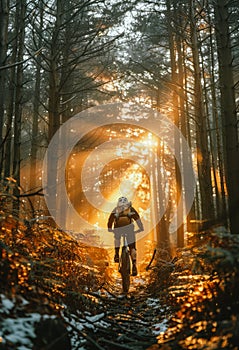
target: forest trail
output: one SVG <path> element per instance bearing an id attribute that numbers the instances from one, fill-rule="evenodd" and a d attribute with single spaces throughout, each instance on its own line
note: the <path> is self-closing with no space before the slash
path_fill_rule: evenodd
<path id="1" fill-rule="evenodd" d="M 113 284 L 97 292 L 92 294 L 98 301 L 102 308 L 102 312 L 95 316 L 86 317 L 89 324 L 84 327 L 87 329 L 87 336 L 85 333 L 85 340 L 84 349 L 124 349 L 139 350 L 148 349 L 158 342 L 157 336 L 166 330 L 168 307 L 161 304 L 159 298 L 155 297 L 147 290 L 148 278 L 147 273 L 143 272 L 136 277 L 131 277 L 131 284 L 129 292 L 127 295 L 122 294 L 121 278 L 119 274 L 114 274 Z"/>
<path id="2" fill-rule="evenodd" d="M 192 350 L 203 349 L 228 349 L 238 350 L 239 338 L 239 313 L 238 287 L 239 275 L 238 262 L 239 240 L 238 235 L 231 235 L 219 228 L 192 236 L 186 247 L 178 250 L 175 258 L 166 259 L 161 250 L 148 271 L 139 263 L 139 275 L 131 278 L 131 286 L 127 296 L 122 294 L 121 277 L 117 270 L 117 265 L 111 262 L 106 269 L 106 263 L 109 258 L 104 249 L 85 247 L 80 245 L 61 231 L 42 225 L 36 225 L 30 228 L 18 224 L 17 229 L 15 220 L 9 217 L 2 221 L 1 269 L 0 322 L 2 350 L 19 350 L 21 345 L 30 350 L 48 349 L 55 350 L 86 350 L 103 349 L 154 350 L 161 349 L 173 350 L 188 349 Z"/>
<path id="3" fill-rule="evenodd" d="M 220 256 L 214 255 L 218 251 L 221 255 L 224 250 L 218 248 L 222 243 L 225 249 L 224 254 L 233 254 L 232 245 L 232 239 L 234 248 L 238 243 L 237 237 L 223 236 L 223 241 L 220 234 L 208 234 L 203 239 L 205 243 L 212 239 L 215 248 L 211 250 L 204 245 L 196 248 L 195 244 L 192 250 L 188 247 L 179 251 L 176 258 L 169 262 L 159 259 L 150 271 L 143 271 L 136 278 L 131 277 L 131 287 L 128 295 L 124 297 L 121 293 L 121 283 L 120 276 L 116 277 L 113 285 L 105 286 L 93 295 L 101 306 L 101 313 L 90 318 L 91 323 L 85 329 L 83 350 L 103 349 L 108 350 L 126 349 L 131 350 L 152 350 L 163 349 L 167 350 L 188 349 L 229 349 L 238 350 L 239 339 L 238 334 L 239 326 L 237 313 L 238 299 L 238 273 L 228 275 L 223 264 Z M 230 263 L 234 266 L 233 255 L 230 255 Z"/>

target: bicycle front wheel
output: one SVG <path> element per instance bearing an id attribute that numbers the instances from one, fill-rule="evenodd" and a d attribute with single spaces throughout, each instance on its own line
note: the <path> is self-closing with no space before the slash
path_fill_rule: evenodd
<path id="1" fill-rule="evenodd" d="M 130 285 L 130 259 L 128 251 L 125 249 L 123 249 L 122 253 L 121 262 L 121 266 L 120 270 L 122 278 L 122 285 L 123 291 L 124 293 L 128 293 Z"/>

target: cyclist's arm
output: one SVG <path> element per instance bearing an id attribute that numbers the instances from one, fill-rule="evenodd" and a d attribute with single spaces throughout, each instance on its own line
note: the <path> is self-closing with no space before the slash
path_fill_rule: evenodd
<path id="1" fill-rule="evenodd" d="M 111 233 L 113 229 L 114 217 L 114 212 L 112 212 L 109 217 L 107 225 L 109 233 L 110 231 Z"/>
<path id="2" fill-rule="evenodd" d="M 138 227 L 140 231 L 144 231 L 144 229 L 143 224 L 137 211 L 133 208 L 132 209 L 132 210 L 134 214 L 133 213 L 132 217 L 135 221 L 136 222 Z"/>
<path id="3" fill-rule="evenodd" d="M 136 220 L 136 222 L 140 231 L 144 231 L 144 227 L 142 222 L 140 218 Z"/>

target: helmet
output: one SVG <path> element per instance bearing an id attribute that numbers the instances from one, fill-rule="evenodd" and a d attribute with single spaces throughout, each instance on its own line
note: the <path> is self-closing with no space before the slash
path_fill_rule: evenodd
<path id="1" fill-rule="evenodd" d="M 126 207 L 131 205 L 131 204 L 126 197 L 121 197 L 118 199 L 117 206 L 120 207 L 124 206 Z"/>

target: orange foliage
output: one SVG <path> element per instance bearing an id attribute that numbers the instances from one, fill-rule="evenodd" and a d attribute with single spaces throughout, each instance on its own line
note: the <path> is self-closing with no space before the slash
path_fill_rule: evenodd
<path id="1" fill-rule="evenodd" d="M 64 303 L 74 309 L 77 307 L 86 308 L 90 301 L 81 295 L 88 292 L 96 290 L 108 279 L 108 272 L 106 263 L 108 258 L 107 253 L 103 248 L 91 247 L 86 246 L 79 243 L 67 234 L 56 228 L 54 228 L 45 222 L 40 224 L 36 222 L 31 226 L 19 221 L 11 216 L 2 216 L 0 223 L 0 263 L 1 291 L 12 296 L 22 294 L 27 298 L 33 301 L 34 299 L 39 304 L 40 300 L 49 307 L 56 309 L 60 309 Z"/>

